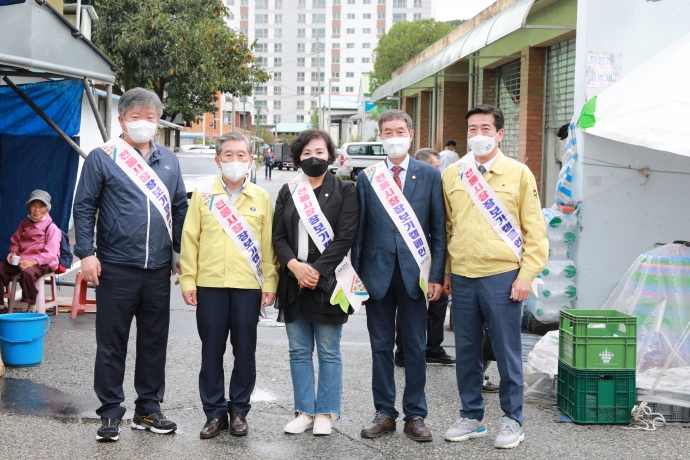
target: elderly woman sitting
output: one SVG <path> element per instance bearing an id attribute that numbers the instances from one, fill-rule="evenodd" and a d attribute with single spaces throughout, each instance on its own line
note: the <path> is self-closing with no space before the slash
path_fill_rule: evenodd
<path id="1" fill-rule="evenodd" d="M 34 190 L 30 195 L 26 203 L 29 213 L 27 218 L 21 221 L 17 230 L 11 238 L 10 251 L 5 261 L 0 261 L 0 290 L 9 285 L 13 275 L 20 274 L 19 281 L 22 292 L 21 301 L 29 304 L 29 310 L 34 312 L 34 306 L 38 292 L 36 285 L 38 279 L 57 269 L 59 262 L 59 250 L 61 239 L 61 232 L 57 225 L 52 225 L 52 220 L 48 212 L 51 208 L 51 196 L 43 190 Z"/>

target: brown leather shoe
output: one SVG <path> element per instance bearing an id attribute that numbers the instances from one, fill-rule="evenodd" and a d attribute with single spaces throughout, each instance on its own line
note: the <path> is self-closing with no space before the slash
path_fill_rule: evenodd
<path id="1" fill-rule="evenodd" d="M 432 436 L 429 430 L 425 425 L 423 417 L 418 416 L 410 418 L 405 422 L 404 431 L 408 438 L 418 442 L 428 442 L 432 441 Z"/>
<path id="2" fill-rule="evenodd" d="M 381 436 L 386 432 L 396 432 L 396 423 L 394 418 L 390 415 L 377 412 L 372 422 L 363 428 L 360 433 L 362 438 L 377 438 Z"/>
<path id="3" fill-rule="evenodd" d="M 231 409 L 230 414 L 230 431 L 232 435 L 239 436 L 246 436 L 248 433 L 248 424 L 246 420 L 246 415 L 235 411 L 236 410 Z"/>
<path id="4" fill-rule="evenodd" d="M 200 439 L 207 439 L 215 437 L 223 430 L 228 429 L 228 417 L 216 419 L 209 419 L 204 425 L 200 433 Z"/>

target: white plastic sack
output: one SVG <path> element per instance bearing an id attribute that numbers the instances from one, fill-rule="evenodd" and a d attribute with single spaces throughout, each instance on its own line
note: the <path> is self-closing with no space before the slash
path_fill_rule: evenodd
<path id="1" fill-rule="evenodd" d="M 556 378 L 558 369 L 559 335 L 559 331 L 551 331 L 541 338 L 529 353 L 527 358 L 527 362 L 523 365 L 524 387 L 525 391 L 524 396 L 524 401 L 528 403 L 552 405 L 556 403 Z"/>

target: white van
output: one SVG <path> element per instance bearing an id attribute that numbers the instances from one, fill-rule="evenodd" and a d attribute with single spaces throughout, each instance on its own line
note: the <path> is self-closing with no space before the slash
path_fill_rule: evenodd
<path id="1" fill-rule="evenodd" d="M 356 180 L 357 176 L 361 170 L 373 165 L 385 159 L 386 155 L 381 142 L 354 142 L 343 144 L 340 150 L 340 157 L 335 159 L 338 166 L 337 174 L 343 176 L 349 176 L 352 180 Z"/>

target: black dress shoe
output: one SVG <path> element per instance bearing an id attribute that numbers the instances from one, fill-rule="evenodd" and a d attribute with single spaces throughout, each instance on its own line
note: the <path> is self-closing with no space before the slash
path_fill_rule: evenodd
<path id="1" fill-rule="evenodd" d="M 456 359 L 454 357 L 447 354 L 442 354 L 444 355 L 428 356 L 426 358 L 426 362 L 429 363 L 442 364 L 451 365 L 456 363 Z"/>
<path id="2" fill-rule="evenodd" d="M 485 376 L 485 381 L 483 385 L 482 386 L 482 392 L 489 393 L 498 393 L 499 391 L 499 386 L 494 384 L 490 382 L 488 376 Z"/>
<path id="3" fill-rule="evenodd" d="M 233 409 L 231 409 L 230 414 L 230 431 L 232 435 L 239 436 L 246 436 L 248 433 L 248 424 L 246 420 L 246 414 L 241 413 L 237 412 Z"/>
<path id="4" fill-rule="evenodd" d="M 216 419 L 209 419 L 204 425 L 200 433 L 200 439 L 207 439 L 215 437 L 223 430 L 227 429 L 229 425 L 228 422 L 228 417 Z"/>
<path id="5" fill-rule="evenodd" d="M 362 438 L 377 438 L 388 432 L 392 432 L 396 431 L 396 423 L 394 418 L 390 415 L 377 412 L 372 422 L 363 428 L 360 433 Z"/>
<path id="6" fill-rule="evenodd" d="M 432 436 L 429 430 L 425 425 L 424 420 L 421 416 L 417 416 L 409 419 L 405 422 L 404 431 L 408 438 L 418 442 L 428 442 L 432 441 Z"/>

